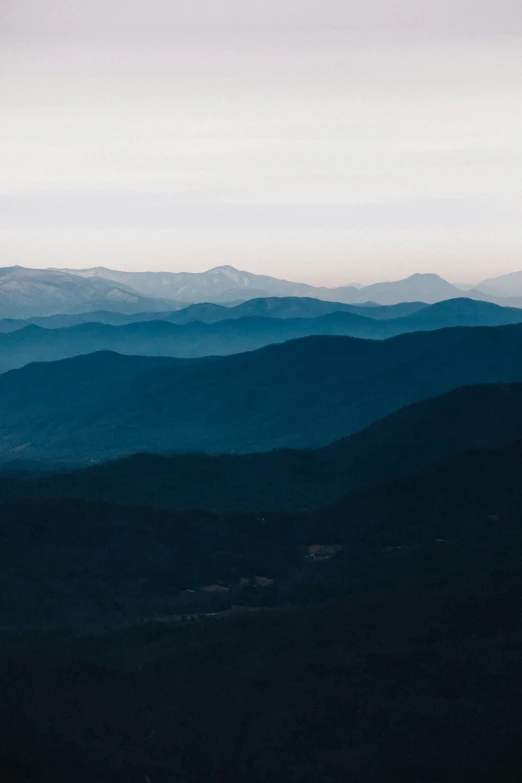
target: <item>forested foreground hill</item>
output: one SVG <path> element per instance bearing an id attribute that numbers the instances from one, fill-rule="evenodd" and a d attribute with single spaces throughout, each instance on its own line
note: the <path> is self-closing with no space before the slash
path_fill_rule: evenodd
<path id="1" fill-rule="evenodd" d="M 508 783 L 521 763 L 522 680 L 518 663 L 522 649 L 521 584 L 517 581 L 500 587 L 487 580 L 467 590 L 443 589 L 432 594 L 403 597 L 384 595 L 354 599 L 305 611 L 265 613 L 185 628 L 156 625 L 130 631 L 82 638 L 65 635 L 39 635 L 2 641 L 0 681 L 3 697 L 0 707 L 0 772 L 8 783 L 125 783 L 188 781 L 195 783 L 310 783 L 338 783 L 341 779 L 381 783 Z"/>
<path id="2" fill-rule="evenodd" d="M 28 459 L 98 460 L 144 451 L 262 451 L 280 447 L 315 447 L 351 434 L 406 405 L 469 384 L 522 382 L 522 325 L 490 328 L 461 328 L 416 333 L 381 342 L 335 337 L 306 338 L 231 357 L 184 360 L 124 356 L 104 352 L 58 362 L 33 364 L 0 376 L 0 458 L 4 461 L 22 456 Z"/>
<path id="3" fill-rule="evenodd" d="M 18 463 L 14 462 L 8 475 L 0 473 L 0 501 L 33 498 L 71 498 L 178 509 L 205 509 L 209 511 L 298 511 L 326 505 L 352 490 L 379 481 L 388 480 L 413 473 L 435 462 L 465 449 L 500 446 L 522 437 L 522 384 L 491 384 L 460 388 L 441 396 L 414 403 L 352 435 L 324 448 L 313 450 L 283 450 L 254 454 L 215 455 L 195 454 L 166 455 L 142 454 L 88 468 L 62 473 L 34 475 L 39 466 L 28 465 L 28 471 L 15 470 Z"/>
<path id="4" fill-rule="evenodd" d="M 0 576 L 3 599 L 0 622 L 3 627 L 90 626 L 131 622 L 187 609 L 186 601 L 198 604 L 198 595 L 180 598 L 180 592 L 215 584 L 229 586 L 230 592 L 219 590 L 199 596 L 207 607 L 215 598 L 221 609 L 235 601 L 265 605 L 307 603 L 382 587 L 387 589 L 449 579 L 464 584 L 498 568 L 499 575 L 518 570 L 522 548 L 522 445 L 518 443 L 499 450 L 474 450 L 446 459 L 426 473 L 388 483 L 376 484 L 350 493 L 335 504 L 307 514 L 218 514 L 207 512 L 178 512 L 69 500 L 21 501 L 0 505 Z M 254 576 L 272 579 L 252 594 L 248 585 Z M 309 552 L 312 544 L 335 548 Z"/>
<path id="5" fill-rule="evenodd" d="M 1 507 L 3 626 L 7 626 L 6 607 L 22 626 L 69 625 L 77 631 L 3 632 L 0 660 L 0 771 L 9 782 L 62 783 L 189 780 L 197 783 L 367 780 L 379 783 L 446 781 L 453 783 L 502 783 L 521 763 L 522 681 L 518 664 L 522 650 L 522 513 L 522 444 L 495 451 L 475 451 L 458 456 L 415 478 L 368 488 L 313 516 L 255 518 L 246 516 L 175 515 L 110 507 L 41 503 Z M 183 561 L 205 580 L 234 567 L 276 579 L 271 598 L 263 610 L 191 624 L 164 620 L 170 592 L 178 588 Z M 346 546 L 329 560 L 314 562 L 303 556 L 302 543 L 318 542 Z M 127 627 L 86 635 L 82 631 L 90 610 L 108 624 L 127 622 Z M 239 600 L 252 610 L 263 603 L 250 586 Z M 161 614 L 157 621 L 134 627 L 131 621 Z"/>

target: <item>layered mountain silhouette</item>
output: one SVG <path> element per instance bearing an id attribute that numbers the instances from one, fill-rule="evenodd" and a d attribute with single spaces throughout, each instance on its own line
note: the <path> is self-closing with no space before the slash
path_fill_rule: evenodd
<path id="1" fill-rule="evenodd" d="M 136 323 L 107 329 L 237 329 L 245 321 L 291 327 L 298 321 L 357 318 L 377 330 L 410 321 L 423 330 L 381 341 L 316 335 L 236 356 L 178 359 L 101 352 L 56 362 L 38 362 L 0 376 L 0 459 L 96 462 L 138 451 L 265 450 L 260 454 L 207 456 L 202 454 L 140 455 L 82 470 L 36 477 L 0 474 L 0 560 L 2 649 L 0 655 L 0 777 L 18 783 L 36 780 L 114 783 L 118 781 L 303 781 L 374 780 L 384 783 L 431 781 L 496 783 L 516 778 L 520 769 L 521 653 L 522 457 L 522 435 L 522 325 L 437 329 L 441 325 L 516 317 L 511 312 L 455 300 L 382 320 L 346 310 L 298 319 L 291 303 L 274 318 L 262 313 L 204 324 Z M 52 331 L 33 326 L 3 337 L 22 344 L 28 335 L 92 329 L 88 324 Z M 309 451 L 274 450 L 278 446 L 319 447 Z"/>
<path id="2" fill-rule="evenodd" d="M 381 320 L 409 315 L 427 307 L 424 303 L 402 303 L 390 306 L 384 306 L 368 303 L 361 305 L 352 305 L 309 298 L 291 297 L 272 297 L 248 300 L 237 304 L 227 306 L 214 303 L 202 303 L 184 306 L 176 310 L 127 314 L 105 310 L 74 314 L 58 314 L 53 316 L 24 319 L 12 319 L 6 318 L 0 320 L 0 333 L 7 333 L 21 329 L 29 325 L 37 325 L 49 329 L 67 327 L 89 322 L 104 323 L 114 325 L 122 325 L 144 321 L 161 320 L 179 324 L 184 324 L 196 321 L 207 323 L 250 317 L 293 318 L 313 318 L 336 312 L 347 312 Z"/>
<path id="3" fill-rule="evenodd" d="M 88 322 L 67 328 L 49 329 L 33 325 L 0 336 L 0 371 L 5 372 L 36 360 L 51 361 L 103 350 L 111 350 L 126 354 L 192 358 L 213 355 L 226 355 L 254 350 L 272 344 L 314 335 L 333 335 L 383 339 L 404 333 L 461 325 L 470 326 L 522 323 L 522 309 L 504 308 L 492 304 L 463 299 L 449 300 L 417 310 L 417 304 L 411 314 L 400 318 L 367 317 L 354 312 L 337 311 L 318 315 L 331 304 L 309 299 L 299 306 L 300 300 L 252 300 L 230 310 L 213 304 L 197 305 L 170 314 L 171 321 L 155 320 L 131 323 L 121 326 Z M 359 308 L 360 313 L 386 311 L 389 316 L 405 310 L 402 306 Z M 288 317 L 299 312 L 313 312 L 317 317 L 305 318 Z M 211 322 L 192 321 L 189 311 L 206 318 Z M 249 312 L 262 314 L 257 316 L 240 317 Z M 280 317 L 268 317 L 277 312 Z M 58 316 L 50 319 L 56 323 Z"/>
<path id="4" fill-rule="evenodd" d="M 144 454 L 86 469 L 18 481 L 15 473 L 7 479 L 0 474 L 0 502 L 23 498 L 68 498 L 134 505 L 179 509 L 201 508 L 211 511 L 250 511 L 303 510 L 328 504 L 354 489 L 379 481 L 389 480 L 413 473 L 447 456 L 467 449 L 500 446 L 522 437 L 522 384 L 495 384 L 459 388 L 447 394 L 410 405 L 351 436 L 322 449 L 310 450 L 283 450 L 257 454 L 208 456 L 202 454 L 161 456 Z M 36 470 L 38 466 L 27 465 L 28 470 Z"/>
<path id="5" fill-rule="evenodd" d="M 220 266 L 202 273 L 164 272 L 123 272 L 102 267 L 80 270 L 64 270 L 86 278 L 99 277 L 130 287 L 146 296 L 168 297 L 181 301 L 202 302 L 230 302 L 236 299 L 264 298 L 272 296 L 285 297 L 312 297 L 332 301 L 360 304 L 370 300 L 382 304 L 418 301 L 431 303 L 463 295 L 463 290 L 471 298 L 515 306 L 522 306 L 522 287 L 513 284 L 519 273 L 485 281 L 474 288 L 469 286 L 463 289 L 449 283 L 438 275 L 426 273 L 416 273 L 402 280 L 368 285 L 347 285 L 330 288 L 298 283 L 238 270 L 231 266 Z"/>
<path id="6" fill-rule="evenodd" d="M 421 301 L 430 303 L 462 294 L 461 290 L 434 274 L 416 274 L 402 281 L 363 286 L 317 287 L 238 270 L 231 266 L 221 266 L 202 273 L 122 272 L 101 267 L 81 270 L 65 270 L 70 273 L 87 278 L 102 278 L 131 287 L 144 295 L 192 302 L 209 301 L 215 302 L 271 296 L 310 297 L 348 303 L 362 303 L 369 300 L 382 304 L 394 304 L 406 301 Z"/>
<path id="7" fill-rule="evenodd" d="M 464 291 L 434 274 L 415 274 L 403 280 L 363 286 L 317 287 L 238 270 L 230 266 L 222 266 L 201 273 L 167 272 L 125 272 L 99 267 L 80 270 L 64 269 L 38 270 L 19 267 L 8 267 L 0 270 L 0 314 L 5 318 L 24 318 L 101 309 L 131 313 L 175 309 L 177 303 L 208 302 L 234 304 L 254 298 L 285 297 L 308 297 L 347 304 L 363 304 L 370 301 L 380 304 L 394 304 L 419 301 L 431 304 L 445 299 L 462 297 Z M 507 281 L 502 278 L 496 281 L 485 281 L 484 287 L 466 290 L 466 297 L 511 306 L 522 306 L 522 297 L 512 279 Z"/>
<path id="8" fill-rule="evenodd" d="M 0 370 L 29 362 L 0 376 L 0 692 L 0 778 L 11 781 L 197 783 L 368 780 L 395 782 L 498 783 L 520 777 L 522 619 L 522 310 L 495 304 L 521 304 L 516 276 L 488 281 L 466 294 L 435 275 L 417 275 L 394 283 L 322 289 L 221 267 L 200 275 L 130 274 L 99 268 L 79 272 L 9 269 L 0 274 Z"/>
<path id="9" fill-rule="evenodd" d="M 309 337 L 239 355 L 191 360 L 128 356 L 103 352 L 57 362 L 31 364 L 0 376 L 1 458 L 8 461 L 17 455 L 29 459 L 104 459 L 140 451 L 253 451 L 284 447 L 311 447 L 324 445 L 363 428 L 390 413 L 426 397 L 439 395 L 463 385 L 522 382 L 522 325 L 491 328 L 457 328 L 403 335 L 386 341 L 372 341 L 341 337 Z"/>

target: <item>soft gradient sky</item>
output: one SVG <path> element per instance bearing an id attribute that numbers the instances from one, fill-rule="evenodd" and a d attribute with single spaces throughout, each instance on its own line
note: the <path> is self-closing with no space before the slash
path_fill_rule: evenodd
<path id="1" fill-rule="evenodd" d="M 484 277 L 522 269 L 522 2 L 515 0 L 278 0 L 0 0 L 0 265 L 84 267 L 102 264 L 118 268 L 199 271 L 222 263 L 282 277 L 327 284 L 400 278 L 414 271 L 435 271 L 454 281 L 474 282 Z"/>

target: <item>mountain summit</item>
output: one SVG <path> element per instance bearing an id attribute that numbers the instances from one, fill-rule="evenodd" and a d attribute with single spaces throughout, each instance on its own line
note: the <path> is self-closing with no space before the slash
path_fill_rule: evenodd
<path id="1" fill-rule="evenodd" d="M 229 265 L 215 267 L 205 272 L 127 272 L 99 266 L 87 269 L 29 269 L 16 266 L 0 269 L 0 318 L 31 318 L 57 314 L 108 310 L 125 313 L 172 311 L 190 303 L 219 303 L 228 305 L 248 300 L 272 297 L 305 297 L 344 304 L 365 305 L 369 304 L 388 305 L 412 302 L 434 303 L 464 296 L 464 291 L 435 274 L 415 274 L 403 280 L 377 283 L 365 286 L 319 287 L 239 270 Z M 522 297 L 508 296 L 508 289 L 501 294 L 488 288 L 465 291 L 465 297 L 522 308 Z"/>
<path id="2" fill-rule="evenodd" d="M 403 280 L 378 283 L 366 286 L 319 287 L 239 270 L 229 265 L 215 267 L 205 272 L 125 272 L 98 267 L 91 269 L 62 271 L 84 278 L 102 278 L 118 285 L 129 287 L 145 296 L 167 298 L 189 302 L 226 302 L 271 296 L 283 297 L 310 297 L 349 304 L 358 304 L 370 302 L 381 304 L 396 304 L 400 302 L 417 301 L 431 303 L 463 295 L 463 291 L 435 274 L 415 274 Z"/>

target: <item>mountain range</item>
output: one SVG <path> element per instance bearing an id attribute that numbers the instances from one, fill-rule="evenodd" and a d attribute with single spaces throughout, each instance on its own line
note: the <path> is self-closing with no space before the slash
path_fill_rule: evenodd
<path id="1" fill-rule="evenodd" d="M 173 783 L 251 783 L 366 781 L 380 783 L 505 783 L 522 779 L 522 693 L 522 309 L 517 274 L 491 280 L 465 293 L 436 276 L 419 275 L 394 283 L 320 289 L 221 267 L 199 275 L 117 273 L 101 267 L 84 271 L 7 269 L 0 279 L 0 468 L 0 779 L 15 783 Z"/>
<path id="2" fill-rule="evenodd" d="M 403 280 L 362 286 L 317 287 L 237 270 L 229 266 L 217 267 L 202 273 L 162 272 L 123 272 L 102 267 L 79 270 L 56 269 L 38 270 L 15 266 L 0 269 L 0 315 L 5 318 L 22 318 L 100 310 L 107 310 L 133 313 L 149 311 L 154 312 L 178 309 L 181 303 L 218 302 L 231 304 L 254 298 L 282 297 L 308 297 L 347 304 L 419 302 L 432 303 L 446 299 L 463 297 L 463 290 L 434 274 L 415 274 Z M 479 287 L 466 289 L 466 297 L 516 307 L 522 306 L 522 292 L 515 275 L 487 281 L 484 288 Z"/>
<path id="3" fill-rule="evenodd" d="M 438 395 L 463 385 L 522 382 L 522 325 L 491 328 L 458 328 L 408 334 L 384 341 L 324 336 L 304 338 L 238 355 L 197 359 L 125 356 L 106 351 L 55 362 L 33 364 L 0 375 L 0 457 L 5 461 L 17 456 L 32 459 L 100 460 L 141 451 L 204 451 L 214 452 L 267 450 L 280 447 L 312 447 L 326 444 L 361 429 L 399 408 L 424 398 Z"/>
<path id="4" fill-rule="evenodd" d="M 228 306 L 213 303 L 202 303 L 184 306 L 176 310 L 127 314 L 103 310 L 76 314 L 58 314 L 53 316 L 18 319 L 5 318 L 0 320 L 0 333 L 9 333 L 33 324 L 48 329 L 67 327 L 89 322 L 123 325 L 147 321 L 160 320 L 182 325 L 196 321 L 203 323 L 215 323 L 219 321 L 251 317 L 290 318 L 313 318 L 337 312 L 353 313 L 368 318 L 383 320 L 412 314 L 426 307 L 424 303 L 402 303 L 390 306 L 383 306 L 369 303 L 365 305 L 352 305 L 309 298 L 291 297 L 272 297 L 249 300 Z"/>
<path id="5" fill-rule="evenodd" d="M 506 783 L 521 776 L 522 652 L 522 325 L 519 310 L 460 297 L 433 304 L 360 305 L 305 299 L 267 297 L 230 307 L 208 304 L 124 314 L 110 312 L 55 316 L 28 325 L 4 320 L 0 344 L 0 362 L 40 360 L 0 375 L 0 778 L 15 783 L 40 782 L 261 783 L 371 780 L 377 783 Z M 102 351 L 55 361 L 55 353 L 108 347 L 146 352 L 245 349 L 260 340 L 285 341 L 245 353 L 189 359 Z M 379 340 L 317 334 L 289 340 L 293 335 L 348 328 Z"/>
<path id="6" fill-rule="evenodd" d="M 231 309 L 212 304 L 196 305 L 166 315 L 169 320 L 136 321 L 122 326 L 87 322 L 66 328 L 50 329 L 32 325 L 0 336 L 0 372 L 21 367 L 33 361 L 52 361 L 104 350 L 133 355 L 193 358 L 214 355 L 227 355 L 254 350 L 268 345 L 314 335 L 333 335 L 359 337 L 369 339 L 384 339 L 405 333 L 459 326 L 495 326 L 522 322 L 522 309 L 500 307 L 493 304 L 464 299 L 454 299 L 417 309 L 419 305 L 412 306 L 413 313 L 400 317 L 391 316 L 407 309 L 408 305 L 359 308 L 360 313 L 379 314 L 383 309 L 389 317 L 366 317 L 355 312 L 335 311 L 336 307 L 357 309 L 353 306 L 327 303 L 311 299 L 272 299 L 250 301 Z M 314 317 L 291 318 L 292 313 L 312 312 Z M 245 312 L 260 312 L 258 316 L 240 317 Z M 207 323 L 190 319 L 198 316 L 209 319 Z M 66 317 L 55 316 L 44 320 L 54 322 Z M 318 314 L 329 309 L 335 310 L 325 315 Z"/>
<path id="7" fill-rule="evenodd" d="M 347 303 L 361 303 L 372 301 L 381 304 L 395 304 L 400 302 L 417 301 L 432 303 L 453 297 L 462 297 L 462 289 L 449 283 L 436 274 L 414 274 L 403 280 L 365 285 L 346 285 L 332 288 L 311 286 L 238 270 L 231 266 L 220 266 L 205 272 L 198 273 L 140 272 L 122 272 L 101 267 L 79 270 L 64 270 L 72 274 L 87 278 L 103 278 L 134 289 L 147 296 L 175 299 L 181 301 L 198 302 L 202 301 L 217 302 L 243 298 L 260 298 L 270 296 L 311 297 Z M 495 297 L 522 297 L 522 273 L 520 273 L 521 282 L 513 286 L 514 275 L 510 275 L 508 281 L 501 278 L 486 281 L 484 290 L 480 283 L 476 288 L 468 287 L 467 296 L 471 298 L 487 299 L 488 295 Z"/>
<path id="8" fill-rule="evenodd" d="M 50 315 L 60 313 L 86 312 L 101 309 L 132 313 L 148 310 L 158 310 L 175 309 L 178 304 L 170 300 L 160 300 L 146 296 L 125 286 L 118 285 L 109 279 L 93 276 L 86 279 L 78 275 L 60 270 L 36 270 L 16 266 L 0 268 L 0 315 L 5 318 L 19 318 Z"/>

